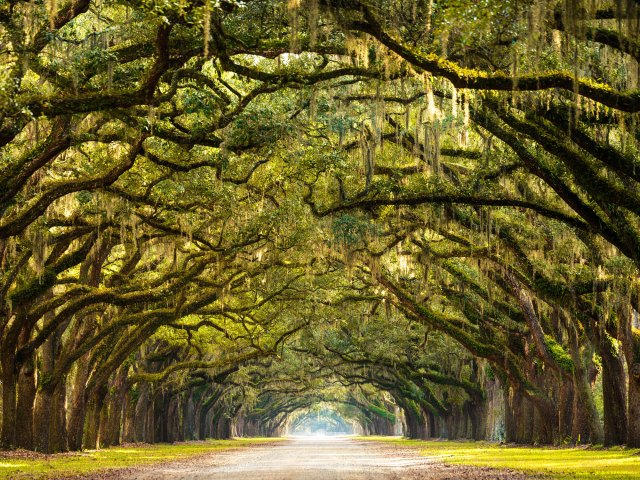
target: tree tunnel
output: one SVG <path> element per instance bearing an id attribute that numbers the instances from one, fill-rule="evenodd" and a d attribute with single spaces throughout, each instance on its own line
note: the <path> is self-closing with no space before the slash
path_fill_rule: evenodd
<path id="1" fill-rule="evenodd" d="M 634 0 L 519 1 L 361 0 L 150 1 L 84 0 L 49 2 L 0 1 L 0 447 L 54 452 L 101 447 L 129 442 L 161 442 L 347 428 L 366 434 L 401 434 L 414 438 L 468 438 L 535 444 L 587 443 L 640 446 L 640 257 L 639 2 Z"/>

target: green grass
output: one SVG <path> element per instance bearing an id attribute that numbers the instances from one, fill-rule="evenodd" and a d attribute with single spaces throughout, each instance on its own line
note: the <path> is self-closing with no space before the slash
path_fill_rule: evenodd
<path id="1" fill-rule="evenodd" d="M 506 446 L 483 442 L 431 441 L 422 441 L 402 439 L 397 437 L 360 437 L 361 439 L 381 441 L 418 448 L 423 456 L 437 457 L 446 463 L 498 468 L 507 468 L 526 472 L 542 474 L 552 479 L 628 480 L 640 480 L 640 449 L 611 448 L 607 449 L 595 447 L 589 448 L 566 448 Z"/>
<path id="2" fill-rule="evenodd" d="M 245 438 L 229 440 L 210 440 L 199 442 L 189 442 L 174 444 L 133 445 L 132 446 L 114 447 L 99 450 L 49 455 L 34 454 L 30 452 L 0 452 L 0 479 L 40 479 L 57 478 L 64 476 L 93 473 L 109 469 L 129 467 L 184 459 L 217 451 L 279 440 L 271 438 Z"/>

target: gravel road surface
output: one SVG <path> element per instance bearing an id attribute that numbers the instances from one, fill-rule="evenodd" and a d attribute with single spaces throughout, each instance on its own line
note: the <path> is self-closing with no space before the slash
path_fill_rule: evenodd
<path id="1" fill-rule="evenodd" d="M 444 464 L 438 457 L 421 457 L 415 449 L 368 441 L 360 441 L 346 437 L 297 437 L 280 442 L 214 453 L 185 461 L 128 469 L 117 474 L 112 471 L 103 476 L 85 477 L 95 479 L 99 478 L 149 480 L 323 480 L 342 480 L 443 479 L 480 480 L 510 479 L 527 480 L 534 478 L 517 472 Z"/>

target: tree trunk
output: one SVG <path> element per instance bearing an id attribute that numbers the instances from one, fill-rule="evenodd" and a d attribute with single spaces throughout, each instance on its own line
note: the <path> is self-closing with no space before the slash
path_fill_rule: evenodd
<path id="1" fill-rule="evenodd" d="M 558 427 L 559 437 L 563 440 L 572 436 L 573 420 L 574 390 L 574 382 L 563 381 L 560 386 L 558 394 Z"/>
<path id="2" fill-rule="evenodd" d="M 89 397 L 86 403 L 86 410 L 84 426 L 83 444 L 83 448 L 92 450 L 99 448 L 99 436 L 101 416 L 105 398 L 107 393 L 107 385 L 101 385 L 92 392 L 88 392 Z"/>
<path id="3" fill-rule="evenodd" d="M 609 349 L 602 348 L 600 352 L 602 360 L 602 391 L 604 403 L 604 446 L 620 445 L 626 442 L 627 423 L 625 374 L 623 364 L 619 354 L 615 350 L 614 346 L 611 344 Z"/>
<path id="4" fill-rule="evenodd" d="M 53 404 L 53 397 L 54 393 L 52 387 L 48 385 L 40 389 L 37 394 L 34 411 L 34 447 L 36 451 L 47 453 L 52 453 L 50 442 L 51 429 L 52 425 L 51 418 L 51 407 Z"/>
<path id="5" fill-rule="evenodd" d="M 112 393 L 107 393 L 102 403 L 98 416 L 98 430 L 96 442 L 96 448 L 104 448 L 110 446 L 109 439 L 109 402 L 109 398 Z M 90 420 L 90 414 L 87 418 L 87 420 Z M 105 391 L 109 392 L 109 388 Z M 91 405 L 89 408 L 91 409 Z"/>
<path id="6" fill-rule="evenodd" d="M 143 440 L 148 443 L 152 443 L 156 441 L 155 434 L 155 406 L 154 395 L 150 388 L 149 396 L 146 403 L 146 408 L 143 413 L 145 417 L 144 424 L 144 435 Z"/>
<path id="7" fill-rule="evenodd" d="M 136 438 L 136 433 L 135 429 L 136 425 L 136 408 L 138 400 L 137 391 L 130 389 L 125 395 L 125 401 L 123 417 L 123 430 L 122 439 L 123 443 L 128 443 L 135 442 Z"/>
<path id="8" fill-rule="evenodd" d="M 590 364 L 593 356 L 593 350 L 589 347 L 579 347 L 577 335 L 572 342 L 571 350 L 574 367 L 574 373 L 573 377 L 574 387 L 574 397 L 573 414 L 574 418 L 572 432 L 572 437 L 575 443 L 602 443 L 604 436 L 603 431 L 593 397 L 589 380 L 588 371 L 586 365 Z"/>
<path id="9" fill-rule="evenodd" d="M 13 449 L 16 444 L 16 422 L 17 380 L 15 372 L 15 367 L 13 355 L 3 355 L 2 356 L 2 430 L 0 442 L 3 449 Z"/>
<path id="10" fill-rule="evenodd" d="M 193 440 L 195 437 L 195 411 L 193 403 L 193 393 L 191 392 L 183 404 L 183 438 L 186 440 Z"/>
<path id="11" fill-rule="evenodd" d="M 54 389 L 55 385 L 51 383 L 51 375 L 54 368 L 55 346 L 56 336 L 52 335 L 42 346 L 40 356 L 40 368 L 38 378 L 38 390 L 36 396 L 34 410 L 34 446 L 35 450 L 45 453 L 52 453 L 53 450 L 50 444 L 50 439 L 52 431 L 52 408 L 54 404 Z M 51 321 L 51 315 L 46 315 L 45 321 Z"/>
<path id="12" fill-rule="evenodd" d="M 427 416 L 427 434 L 429 438 L 436 438 L 440 436 L 440 431 L 436 419 L 435 415 L 430 411 Z"/>
<path id="13" fill-rule="evenodd" d="M 471 428 L 470 435 L 473 440 L 485 440 L 485 435 L 487 423 L 487 401 L 481 397 L 475 397 L 469 401 L 466 405 Z"/>
<path id="14" fill-rule="evenodd" d="M 50 448 L 52 452 L 63 452 L 68 450 L 66 422 L 66 383 L 64 379 L 57 384 L 54 393 L 52 407 L 53 412 L 50 435 Z"/>
<path id="15" fill-rule="evenodd" d="M 169 423 L 167 430 L 169 442 L 184 441 L 183 416 L 184 411 L 182 397 L 181 395 L 173 395 L 169 405 L 168 423 Z"/>
<path id="16" fill-rule="evenodd" d="M 149 400 L 149 385 L 146 383 L 142 383 L 139 387 L 139 397 L 136 403 L 135 410 L 135 441 L 139 442 L 144 441 L 145 437 L 147 413 Z"/>
<path id="17" fill-rule="evenodd" d="M 521 418 L 521 413 L 519 410 L 522 403 L 522 396 L 518 389 L 512 386 L 505 386 L 505 391 L 504 395 L 505 399 L 505 441 L 508 443 L 516 442 L 519 440 L 518 429 L 518 419 Z"/>
<path id="18" fill-rule="evenodd" d="M 84 355 L 77 363 L 77 367 L 74 378 L 70 404 L 70 413 L 68 419 L 68 427 L 67 425 L 69 449 L 74 451 L 78 451 L 82 449 L 83 434 L 85 417 L 86 405 L 85 389 L 88 376 L 88 355 Z"/>
<path id="19" fill-rule="evenodd" d="M 620 315 L 620 324 L 618 334 L 622 344 L 628 368 L 627 413 L 628 424 L 627 427 L 627 447 L 636 448 L 640 447 L 640 330 L 635 329 L 632 323 L 635 312 L 622 311 Z"/>
<path id="20" fill-rule="evenodd" d="M 198 419 L 197 440 L 204 440 L 206 437 L 207 415 L 211 409 L 200 408 L 199 411 Z"/>
<path id="21" fill-rule="evenodd" d="M 640 360 L 636 363 L 632 364 L 629 377 L 628 394 L 628 419 L 627 442 L 627 446 L 631 448 L 640 448 Z"/>
<path id="22" fill-rule="evenodd" d="M 36 393 L 35 368 L 34 355 L 32 354 L 25 361 L 18 376 L 18 395 L 16 409 L 16 447 L 33 451 L 33 431 L 34 406 Z"/>
<path id="23" fill-rule="evenodd" d="M 232 419 L 227 416 L 223 414 L 219 418 L 216 426 L 216 433 L 215 438 L 224 440 L 225 439 L 230 439 L 232 436 Z"/>
<path id="24" fill-rule="evenodd" d="M 104 429 L 104 434 L 100 438 L 101 445 L 106 446 L 118 445 L 120 442 L 121 427 L 123 422 L 123 407 L 127 390 L 127 377 L 130 365 L 126 364 L 119 368 L 115 376 L 109 392 L 107 406 L 107 416 Z"/>
<path id="25" fill-rule="evenodd" d="M 407 429 L 407 437 L 414 439 L 426 439 L 428 436 L 426 421 L 423 417 L 422 413 L 416 405 L 412 402 L 409 402 L 402 406 L 405 414 L 405 418 Z"/>
<path id="26" fill-rule="evenodd" d="M 628 418 L 627 441 L 627 447 L 636 448 L 640 447 L 640 333 L 632 330 L 629 341 L 630 350 L 627 356 L 629 374 L 628 377 Z"/>
<path id="27" fill-rule="evenodd" d="M 520 413 L 516 418 L 518 426 L 518 431 L 517 442 L 522 444 L 539 443 L 545 444 L 551 442 L 549 431 L 549 421 L 547 416 L 541 412 L 539 407 L 534 406 L 532 402 L 526 397 L 523 396 L 519 399 L 521 404 L 517 407 Z"/>
<path id="28" fill-rule="evenodd" d="M 168 442 L 167 433 L 167 422 L 168 414 L 167 416 L 168 407 L 167 394 L 163 392 L 160 392 L 155 395 L 154 408 L 155 413 L 154 418 L 155 431 L 154 434 L 154 442 Z"/>

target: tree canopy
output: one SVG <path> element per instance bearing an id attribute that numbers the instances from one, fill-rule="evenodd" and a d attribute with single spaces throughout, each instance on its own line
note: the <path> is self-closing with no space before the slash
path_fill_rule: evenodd
<path id="1" fill-rule="evenodd" d="M 319 411 L 338 431 L 348 420 L 367 433 L 393 434 L 401 422 L 406 436 L 489 439 L 543 443 L 584 442 L 640 446 L 640 208 L 639 119 L 640 3 L 636 0 L 243 0 L 6 0 L 0 4 L 0 356 L 2 401 L 2 446 L 52 452 L 138 441 L 165 441 L 238 435 L 270 435 L 307 427 Z"/>

